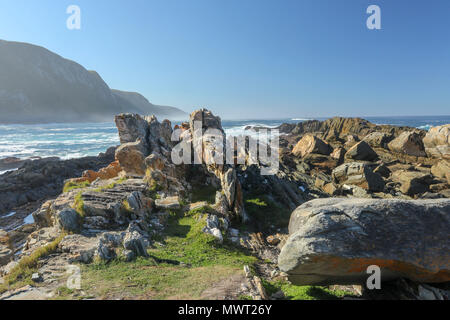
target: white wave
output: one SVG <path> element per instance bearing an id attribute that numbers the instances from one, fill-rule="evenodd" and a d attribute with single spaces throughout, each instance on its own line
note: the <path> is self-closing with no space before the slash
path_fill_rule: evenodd
<path id="1" fill-rule="evenodd" d="M 59 157 L 63 160 L 67 160 L 80 158 L 90 156 L 97 156 L 99 152 L 95 153 L 91 153 L 85 152 L 87 153 L 78 152 L 74 152 L 72 153 L 60 154 Z"/>
<path id="2" fill-rule="evenodd" d="M 428 131 L 435 126 L 428 124 L 425 125 L 419 126 L 418 129 L 422 129 L 423 130 Z"/>
<path id="3" fill-rule="evenodd" d="M 10 172 L 12 172 L 17 170 L 19 169 L 16 168 L 12 169 L 0 171 L 0 175 Z"/>
<path id="4" fill-rule="evenodd" d="M 16 212 L 14 211 L 12 212 L 11 212 L 6 215 L 0 217 L 1 218 L 7 218 L 12 216 L 16 214 Z"/>
<path id="5" fill-rule="evenodd" d="M 279 135 L 279 132 L 277 131 L 268 130 L 267 132 L 263 133 L 261 131 L 261 133 L 255 130 L 246 130 L 246 127 L 250 126 L 261 127 L 272 129 L 279 127 L 274 125 L 270 126 L 264 125 L 247 125 L 243 126 L 239 126 L 230 128 L 224 130 L 227 137 L 233 136 L 235 137 L 240 136 L 244 136 L 252 138 L 259 141 L 260 142 L 264 143 L 268 143 L 269 139 L 275 135 Z"/>

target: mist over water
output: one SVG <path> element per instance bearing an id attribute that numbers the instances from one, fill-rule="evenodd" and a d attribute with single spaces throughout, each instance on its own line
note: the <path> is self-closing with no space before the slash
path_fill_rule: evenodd
<path id="1" fill-rule="evenodd" d="M 109 148 L 120 144 L 116 126 L 112 123 L 75 123 L 53 124 L 23 125 L 0 125 L 0 159 L 8 157 L 28 158 L 33 157 L 59 157 L 63 159 L 77 158 L 87 156 L 95 156 Z M 364 117 L 373 123 L 415 127 L 427 130 L 431 127 L 450 123 L 450 116 L 425 116 L 421 117 Z M 227 135 L 250 134 L 244 129 L 249 126 L 260 126 L 274 128 L 284 123 L 296 123 L 309 120 L 310 119 L 298 118 L 266 120 L 223 120 L 222 125 Z M 316 120 L 323 120 L 327 118 L 319 118 Z"/>

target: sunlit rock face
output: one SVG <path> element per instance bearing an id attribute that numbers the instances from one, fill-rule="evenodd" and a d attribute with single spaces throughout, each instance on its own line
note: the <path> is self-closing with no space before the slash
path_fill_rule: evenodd
<path id="1" fill-rule="evenodd" d="M 367 268 L 372 265 L 380 267 L 382 281 L 397 278 L 406 278 L 420 282 L 450 282 L 450 239 L 447 234 L 450 229 L 450 199 L 432 200 L 413 200 L 347 199 L 331 198 L 310 201 L 299 207 L 292 213 L 289 226 L 289 237 L 280 254 L 278 263 L 281 270 L 287 273 L 291 282 L 297 285 L 353 284 L 364 283 L 368 279 Z"/>
<path id="2" fill-rule="evenodd" d="M 426 153 L 431 157 L 440 158 L 450 160 L 450 124 L 445 125 L 431 128 L 424 138 L 423 141 L 425 148 Z"/>

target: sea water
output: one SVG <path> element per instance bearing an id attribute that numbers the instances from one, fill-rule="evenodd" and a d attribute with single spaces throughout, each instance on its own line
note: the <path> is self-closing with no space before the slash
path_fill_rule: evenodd
<path id="1" fill-rule="evenodd" d="M 95 156 L 109 148 L 120 144 L 116 125 L 112 123 L 76 123 L 54 124 L 20 125 L 0 125 L 0 159 L 8 157 L 28 158 L 33 157 L 58 157 L 62 159 L 68 159 L 89 156 Z M 450 116 L 425 116 L 421 117 L 368 117 L 364 118 L 376 124 L 385 124 L 414 127 L 428 130 L 432 127 L 450 123 Z M 222 124 L 227 135 L 237 135 L 246 133 L 245 128 L 249 126 L 277 127 L 283 123 L 296 123 L 312 119 L 298 118 L 289 118 L 289 119 L 257 120 L 252 119 L 238 120 L 223 120 Z M 318 121 L 326 118 L 317 118 Z"/>

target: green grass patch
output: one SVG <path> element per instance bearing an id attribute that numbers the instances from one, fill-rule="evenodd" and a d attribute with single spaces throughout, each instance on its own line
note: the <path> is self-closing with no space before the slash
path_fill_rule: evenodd
<path id="1" fill-rule="evenodd" d="M 230 277 L 238 272 L 243 272 L 235 267 L 215 265 L 213 266 L 190 268 L 165 264 L 160 264 L 156 265 L 151 259 L 141 257 L 130 263 L 121 262 L 116 260 L 108 264 L 100 263 L 93 265 L 82 266 L 82 290 L 97 298 L 104 299 L 132 299 L 136 300 L 145 299 L 155 300 L 164 299 L 202 299 L 202 292 L 207 289 L 213 287 L 217 282 Z"/>
<path id="2" fill-rule="evenodd" d="M 68 181 L 64 186 L 63 191 L 64 193 L 68 192 L 72 190 L 85 188 L 90 186 L 90 182 L 88 181 L 78 182 Z"/>
<path id="3" fill-rule="evenodd" d="M 84 201 L 82 196 L 82 192 L 79 192 L 74 198 L 74 204 L 73 202 L 72 208 L 79 214 L 81 218 L 85 218 Z"/>
<path id="4" fill-rule="evenodd" d="M 24 256 L 5 278 L 4 276 L 5 283 L 0 286 L 0 293 L 4 292 L 8 290 L 15 289 L 28 284 L 32 284 L 31 277 L 33 273 L 37 272 L 39 260 L 55 252 L 59 244 L 62 240 L 67 234 L 63 232 L 60 236 L 50 243 L 45 246 L 39 248 L 34 251 L 28 256 Z"/>
<path id="5" fill-rule="evenodd" d="M 154 181 L 153 180 L 151 181 L 147 181 L 148 188 L 147 189 L 145 193 L 145 195 L 153 199 L 160 199 L 158 192 L 162 190 L 163 188 L 158 184 Z"/>
<path id="6" fill-rule="evenodd" d="M 126 199 L 122 201 L 122 209 L 127 212 L 129 213 L 133 213 L 133 210 L 130 205 L 128 201 L 128 199 L 127 201 Z"/>
<path id="7" fill-rule="evenodd" d="M 114 299 L 202 299 L 202 294 L 206 289 L 213 288 L 216 283 L 239 273 L 243 273 L 243 265 L 252 265 L 258 260 L 246 251 L 229 244 L 218 244 L 213 236 L 205 234 L 200 230 L 206 225 L 205 218 L 209 208 L 200 208 L 184 214 L 181 210 L 175 211 L 169 211 L 168 225 L 158 240 L 163 243 L 148 250 L 149 257 L 138 257 L 134 262 L 126 262 L 119 259 L 114 260 L 109 263 L 99 262 L 90 265 L 82 266 L 82 290 L 98 298 Z"/>
<path id="8" fill-rule="evenodd" d="M 251 256 L 249 252 L 226 242 L 223 244 L 218 244 L 215 238 L 208 234 L 203 233 L 202 230 L 206 225 L 206 214 L 202 217 L 200 215 L 208 213 L 208 207 L 203 207 L 189 212 L 184 215 L 178 212 L 174 212 L 170 215 L 168 225 L 165 231 L 165 240 L 164 246 L 155 249 L 149 250 L 149 253 L 160 259 L 167 260 L 174 260 L 198 267 L 203 266 L 219 265 L 243 267 L 245 265 L 251 265 L 257 261 L 256 257 Z"/>
<path id="9" fill-rule="evenodd" d="M 208 205 L 197 208 L 189 211 L 184 214 L 185 217 L 192 217 L 197 218 L 202 215 L 207 214 L 215 214 L 215 210 L 210 206 Z"/>
<path id="10" fill-rule="evenodd" d="M 268 230 L 272 228 L 273 225 L 276 228 L 285 228 L 288 226 L 291 214 L 290 210 L 281 206 L 282 205 L 277 204 L 264 195 L 248 195 L 245 200 L 245 209 L 251 220 L 253 222 L 257 224 L 258 230 Z"/>
<path id="11" fill-rule="evenodd" d="M 274 281 L 272 282 L 262 279 L 263 286 L 264 286 L 269 296 L 281 290 L 284 294 L 286 300 L 338 300 L 346 296 L 354 296 L 353 293 L 342 290 L 331 290 L 326 287 L 316 286 L 296 286 L 291 284 L 287 282 L 279 281 Z"/>
<path id="12" fill-rule="evenodd" d="M 127 179 L 126 177 L 122 178 L 121 178 L 107 185 L 97 188 L 93 189 L 94 192 L 101 192 L 105 190 L 112 189 L 117 185 L 124 183 Z"/>

